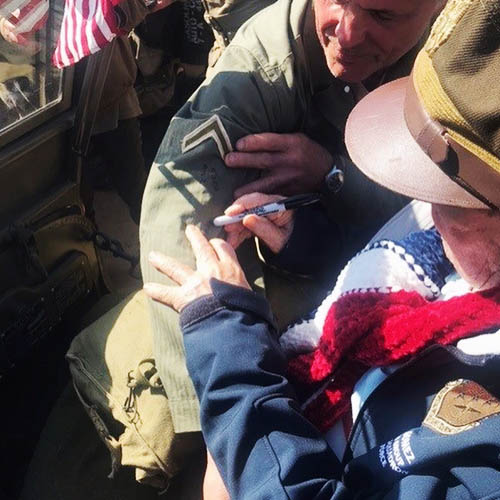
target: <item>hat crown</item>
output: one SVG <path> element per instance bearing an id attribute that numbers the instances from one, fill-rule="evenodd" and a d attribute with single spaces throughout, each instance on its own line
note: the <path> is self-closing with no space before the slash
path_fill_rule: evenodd
<path id="1" fill-rule="evenodd" d="M 431 62 L 430 66 L 419 58 L 414 71 L 415 84 L 423 102 L 432 117 L 445 126 L 459 143 L 500 172 L 500 2 L 496 0 L 450 0 L 436 21 L 424 49 L 425 54 Z M 439 83 L 440 90 L 429 84 L 429 79 L 436 79 Z M 429 69 L 436 74 L 430 76 Z M 450 101 L 451 107 L 445 100 Z"/>
<path id="2" fill-rule="evenodd" d="M 431 56 L 435 53 L 437 49 L 447 41 L 451 35 L 454 29 L 467 11 L 468 8 L 473 4 L 475 0 L 448 0 L 445 8 L 436 20 L 433 26 L 428 39 L 423 49 Z"/>

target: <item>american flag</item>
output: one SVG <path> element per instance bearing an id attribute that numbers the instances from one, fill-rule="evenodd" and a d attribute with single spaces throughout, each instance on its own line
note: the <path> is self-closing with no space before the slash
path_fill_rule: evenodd
<path id="1" fill-rule="evenodd" d="M 0 16 L 8 20 L 14 27 L 13 32 L 18 35 L 26 36 L 31 34 L 43 27 L 47 19 L 49 6 L 49 0 L 0 0 Z"/>
<path id="2" fill-rule="evenodd" d="M 108 43 L 117 35 L 121 34 L 114 11 L 114 7 L 123 0 L 66 0 L 61 28 L 58 43 L 53 56 L 53 63 L 56 67 L 61 68 L 72 65 L 85 57 L 98 51 Z"/>

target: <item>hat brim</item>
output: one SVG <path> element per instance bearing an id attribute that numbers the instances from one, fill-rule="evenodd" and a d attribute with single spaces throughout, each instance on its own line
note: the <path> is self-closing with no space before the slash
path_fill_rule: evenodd
<path id="1" fill-rule="evenodd" d="M 381 86 L 362 99 L 351 112 L 346 125 L 345 143 L 352 160 L 364 174 L 376 182 L 394 191 L 419 200 L 440 204 L 471 208 L 487 208 L 484 204 L 471 195 L 448 177 L 423 151 L 413 137 L 407 127 L 404 115 L 404 104 L 408 77 Z"/>

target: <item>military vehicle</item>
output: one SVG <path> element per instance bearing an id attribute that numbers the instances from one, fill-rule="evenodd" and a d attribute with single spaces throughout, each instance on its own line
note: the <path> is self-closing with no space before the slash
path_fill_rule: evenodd
<path id="1" fill-rule="evenodd" d="M 12 44 L 0 37 L 0 266 L 2 273 L 0 288 L 0 392 L 1 396 L 0 499 L 138 499 L 157 498 L 159 490 L 136 483 L 132 471 L 120 470 L 112 480 L 107 477 L 111 467 L 109 453 L 73 390 L 65 355 L 72 340 L 86 326 L 123 298 L 123 290 L 140 289 L 141 281 L 127 275 L 128 270 L 134 270 L 138 255 L 102 232 L 98 217 L 105 217 L 104 226 L 111 229 L 128 215 L 120 213 L 95 214 L 82 193 L 82 169 L 88 168 L 87 155 L 100 94 L 113 48 L 112 44 L 73 67 L 58 69 L 51 64 L 62 13 L 51 1 L 45 24 L 28 44 Z M 145 157 L 150 162 L 172 114 L 199 82 L 199 60 L 206 57 L 211 41 L 205 41 L 193 63 L 170 50 L 168 56 L 175 61 L 176 91 L 170 88 L 169 105 L 157 115 L 144 120 Z M 169 486 L 164 498 L 199 498 L 199 481 L 189 476 L 201 478 L 202 456 L 200 462 Z M 199 26 L 201 7 L 198 1 L 173 6 L 168 13 L 170 29 L 175 23 L 193 33 L 193 15 Z M 124 274 L 125 288 L 115 287 L 109 277 L 115 259 L 125 259 L 125 264 L 114 268 Z M 157 75 L 152 79 L 141 79 L 141 91 L 146 92 L 157 81 Z M 137 239 L 137 226 L 127 221 L 131 234 L 125 238 Z M 176 35 L 171 29 L 167 37 L 158 39 L 156 43 L 170 43 Z"/>

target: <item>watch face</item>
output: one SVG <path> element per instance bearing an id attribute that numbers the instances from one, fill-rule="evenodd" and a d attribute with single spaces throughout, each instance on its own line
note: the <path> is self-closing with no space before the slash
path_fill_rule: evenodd
<path id="1" fill-rule="evenodd" d="M 328 190 L 333 193 L 337 192 L 342 188 L 344 181 L 344 171 L 334 166 L 330 172 L 326 175 L 325 180 L 326 185 Z"/>

